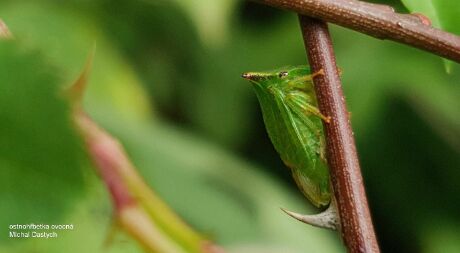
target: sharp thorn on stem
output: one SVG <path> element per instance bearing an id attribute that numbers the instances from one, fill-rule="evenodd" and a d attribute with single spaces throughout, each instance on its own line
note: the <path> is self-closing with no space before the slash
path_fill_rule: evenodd
<path id="1" fill-rule="evenodd" d="M 305 215 L 297 213 L 281 208 L 282 212 L 283 211 L 290 216 L 302 222 L 313 226 L 335 230 L 337 230 L 339 226 L 339 221 L 338 216 L 334 202 L 332 202 L 328 208 L 324 211 L 318 214 L 310 215 Z"/>

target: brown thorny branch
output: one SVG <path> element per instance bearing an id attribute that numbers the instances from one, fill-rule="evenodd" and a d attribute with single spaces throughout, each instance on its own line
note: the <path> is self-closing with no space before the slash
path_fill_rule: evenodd
<path id="1" fill-rule="evenodd" d="M 428 19 L 421 14 L 397 14 L 392 7 L 353 0 L 255 0 L 258 2 L 279 8 L 293 11 L 299 13 L 300 22 L 309 62 L 313 73 L 323 69 L 324 75 L 317 75 L 314 82 L 320 110 L 324 114 L 331 117 L 331 122 L 324 124 L 327 143 L 327 156 L 330 169 L 332 185 L 337 204 L 340 221 L 340 228 L 341 236 L 349 252 L 380 252 L 374 230 L 369 210 L 352 131 L 346 106 L 338 70 L 327 25 L 324 21 L 334 23 L 372 36 L 381 39 L 389 39 L 431 52 L 438 55 L 455 61 L 460 62 L 460 37 L 431 27 Z"/>
<path id="2" fill-rule="evenodd" d="M 322 113 L 331 117 L 330 123 L 324 124 L 327 144 L 327 155 L 333 189 L 340 219 L 340 229 L 342 238 L 349 252 L 379 252 L 378 246 L 369 211 L 352 131 L 342 89 L 328 28 L 326 23 L 309 17 L 300 16 L 300 21 L 310 64 L 313 71 L 323 70 L 324 75 L 319 75 L 314 79 L 316 93 L 320 109 Z"/>
<path id="3" fill-rule="evenodd" d="M 282 9 L 293 11 L 300 14 L 332 23 L 381 39 L 388 39 L 415 47 L 455 61 L 460 63 L 460 37 L 456 35 L 431 27 L 427 18 L 419 14 L 397 14 L 391 6 L 370 3 L 354 0 L 254 0 L 254 1 Z"/>

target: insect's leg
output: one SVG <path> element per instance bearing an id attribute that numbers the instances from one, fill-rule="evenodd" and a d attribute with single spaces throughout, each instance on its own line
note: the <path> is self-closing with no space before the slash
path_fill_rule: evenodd
<path id="1" fill-rule="evenodd" d="M 319 150 L 320 158 L 324 160 L 326 160 L 326 143 L 324 138 L 325 137 L 321 135 L 319 139 L 320 139 L 320 145 Z"/>
<path id="2" fill-rule="evenodd" d="M 343 73 L 342 69 L 340 68 L 338 68 L 338 73 L 340 77 Z"/>
<path id="3" fill-rule="evenodd" d="M 312 80 L 314 77 L 322 75 L 323 77 L 325 74 L 325 73 L 323 69 L 320 69 L 320 70 L 312 74 L 311 75 Z M 338 72 L 339 76 L 341 76 L 343 72 L 341 68 L 338 68 Z"/>
<path id="4" fill-rule="evenodd" d="M 294 79 L 292 83 L 298 84 L 299 83 L 308 82 L 312 80 L 314 78 L 318 76 L 324 76 L 325 74 L 323 69 L 320 69 L 320 70 L 309 75 L 300 76 L 300 77 Z"/>
<path id="5" fill-rule="evenodd" d="M 312 105 L 308 102 L 309 98 L 308 96 L 301 92 L 292 92 L 290 95 L 289 93 L 286 100 L 290 105 L 291 103 L 291 107 L 299 113 L 306 113 L 315 115 L 319 117 L 327 123 L 330 123 L 331 117 L 323 115 L 319 110 L 318 108 Z M 301 109 L 299 110 L 295 109 L 297 108 Z"/>
<path id="6" fill-rule="evenodd" d="M 330 123 L 331 119 L 331 117 L 330 116 L 326 116 L 321 113 L 318 108 L 307 103 L 305 103 L 304 106 L 306 111 L 315 115 L 319 117 L 327 123 Z"/>
<path id="7" fill-rule="evenodd" d="M 309 76 L 311 76 L 311 80 L 312 79 L 318 76 L 324 76 L 325 74 L 324 70 L 321 68 L 319 71 L 315 72 Z"/>

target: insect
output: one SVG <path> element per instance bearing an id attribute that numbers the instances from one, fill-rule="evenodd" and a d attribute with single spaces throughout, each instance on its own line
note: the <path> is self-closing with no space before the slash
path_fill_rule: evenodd
<path id="1" fill-rule="evenodd" d="M 241 76 L 250 81 L 253 85 L 261 107 L 265 125 L 270 138 L 285 165 L 289 168 L 298 187 L 305 196 L 317 207 L 325 207 L 331 202 L 331 196 L 328 167 L 325 155 L 325 142 L 322 121 L 329 122 L 330 118 L 322 115 L 317 107 L 316 96 L 313 87 L 312 79 L 317 75 L 321 75 L 322 71 L 312 74 L 307 66 L 297 66 L 266 72 L 246 72 Z"/>

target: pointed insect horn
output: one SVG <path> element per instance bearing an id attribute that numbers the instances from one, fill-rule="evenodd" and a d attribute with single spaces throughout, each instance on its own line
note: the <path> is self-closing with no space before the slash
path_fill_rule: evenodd
<path id="1" fill-rule="evenodd" d="M 253 72 L 246 72 L 241 75 L 242 78 L 252 81 L 258 81 L 265 78 L 272 76 L 274 74 L 269 73 Z"/>
<path id="2" fill-rule="evenodd" d="M 255 76 L 253 73 L 247 72 L 245 73 L 244 73 L 240 76 L 243 78 L 249 80 L 253 80 Z"/>
<path id="3" fill-rule="evenodd" d="M 283 211 L 290 216 L 302 222 L 313 226 L 335 230 L 339 229 L 339 221 L 335 205 L 331 203 L 331 205 L 324 211 L 318 214 L 310 215 L 305 215 L 297 213 L 281 208 L 282 212 Z"/>

